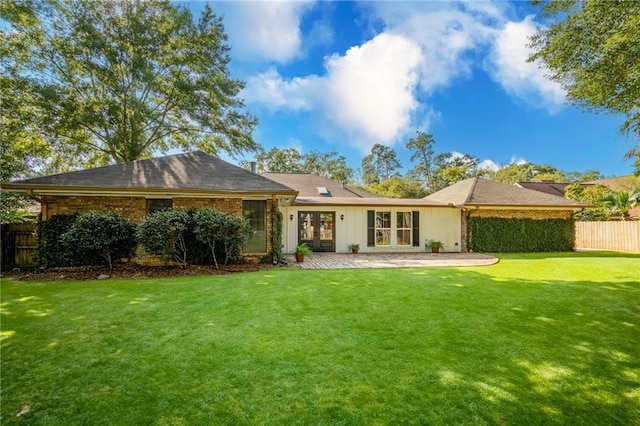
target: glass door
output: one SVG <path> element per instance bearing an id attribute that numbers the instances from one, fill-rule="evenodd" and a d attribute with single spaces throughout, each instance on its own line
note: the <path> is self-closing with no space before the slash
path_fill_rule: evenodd
<path id="1" fill-rule="evenodd" d="M 298 244 L 306 243 L 310 247 L 312 251 L 321 252 L 335 252 L 335 212 L 299 212 L 298 221 Z"/>

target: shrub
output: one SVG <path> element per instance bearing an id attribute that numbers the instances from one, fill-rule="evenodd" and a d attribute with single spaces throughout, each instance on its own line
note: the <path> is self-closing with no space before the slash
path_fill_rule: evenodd
<path id="1" fill-rule="evenodd" d="M 251 228 L 250 224 L 246 219 L 210 208 L 205 208 L 194 213 L 193 218 L 194 233 L 198 241 L 206 244 L 209 246 L 215 267 L 219 269 L 217 250 L 222 247 L 224 255 L 224 265 L 228 264 L 232 261 L 237 261 L 240 257 L 243 247 L 247 242 L 251 232 Z"/>
<path id="2" fill-rule="evenodd" d="M 567 219 L 549 219 L 543 220 L 525 219 L 483 218 L 469 217 L 467 225 L 468 248 L 473 251 L 484 252 L 539 252 L 562 251 L 573 251 L 575 233 L 573 220 Z"/>
<path id="3" fill-rule="evenodd" d="M 62 239 L 73 259 L 75 264 L 96 264 L 98 259 L 104 262 L 112 269 L 114 262 L 124 258 L 131 259 L 136 249 L 135 226 L 131 224 L 120 214 L 113 212 L 100 213 L 92 212 L 77 217 L 67 232 L 63 234 Z"/>
<path id="4" fill-rule="evenodd" d="M 58 214 L 45 221 L 38 222 L 37 231 L 38 243 L 35 255 L 35 263 L 37 267 L 42 268 L 73 266 L 73 255 L 62 238 L 65 233 L 70 229 L 79 214 L 66 215 Z"/>
<path id="5" fill-rule="evenodd" d="M 137 236 L 138 240 L 148 253 L 161 256 L 164 260 L 169 261 L 175 260 L 179 263 L 181 267 L 185 267 L 187 260 L 187 248 L 185 240 L 185 234 L 190 226 L 191 218 L 185 210 L 168 209 L 154 212 L 147 216 L 145 220 L 138 225 L 137 232 Z"/>

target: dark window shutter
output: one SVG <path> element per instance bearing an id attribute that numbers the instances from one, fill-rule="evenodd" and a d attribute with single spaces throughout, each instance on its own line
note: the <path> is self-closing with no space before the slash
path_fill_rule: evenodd
<path id="1" fill-rule="evenodd" d="M 375 211 L 371 210 L 367 210 L 367 247 L 375 247 Z"/>
<path id="2" fill-rule="evenodd" d="M 413 246 L 418 247 L 420 246 L 420 240 L 419 242 L 420 237 L 419 230 L 419 211 L 413 211 L 412 214 L 412 220 Z"/>

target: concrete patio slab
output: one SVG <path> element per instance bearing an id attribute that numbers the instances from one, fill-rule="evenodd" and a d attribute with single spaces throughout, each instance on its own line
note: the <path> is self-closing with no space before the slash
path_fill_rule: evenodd
<path id="1" fill-rule="evenodd" d="M 488 266 L 496 263 L 500 260 L 495 257 L 478 253 L 360 253 L 356 254 L 334 253 L 322 253 L 316 252 L 310 257 L 305 257 L 304 262 L 298 264 L 292 255 L 285 255 L 285 259 L 290 266 L 303 269 L 331 269 L 354 268 L 416 268 L 439 267 L 455 267 Z"/>

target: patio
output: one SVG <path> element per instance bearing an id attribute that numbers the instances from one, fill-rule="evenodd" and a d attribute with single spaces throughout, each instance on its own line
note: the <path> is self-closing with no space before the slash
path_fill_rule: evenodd
<path id="1" fill-rule="evenodd" d="M 294 257 L 289 254 L 285 255 L 285 259 L 289 265 L 303 269 L 331 269 L 354 268 L 402 268 L 451 267 L 485 266 L 497 263 L 499 259 L 485 254 L 475 253 L 363 253 L 354 254 L 314 252 L 312 257 L 306 256 L 303 263 L 297 263 Z"/>

